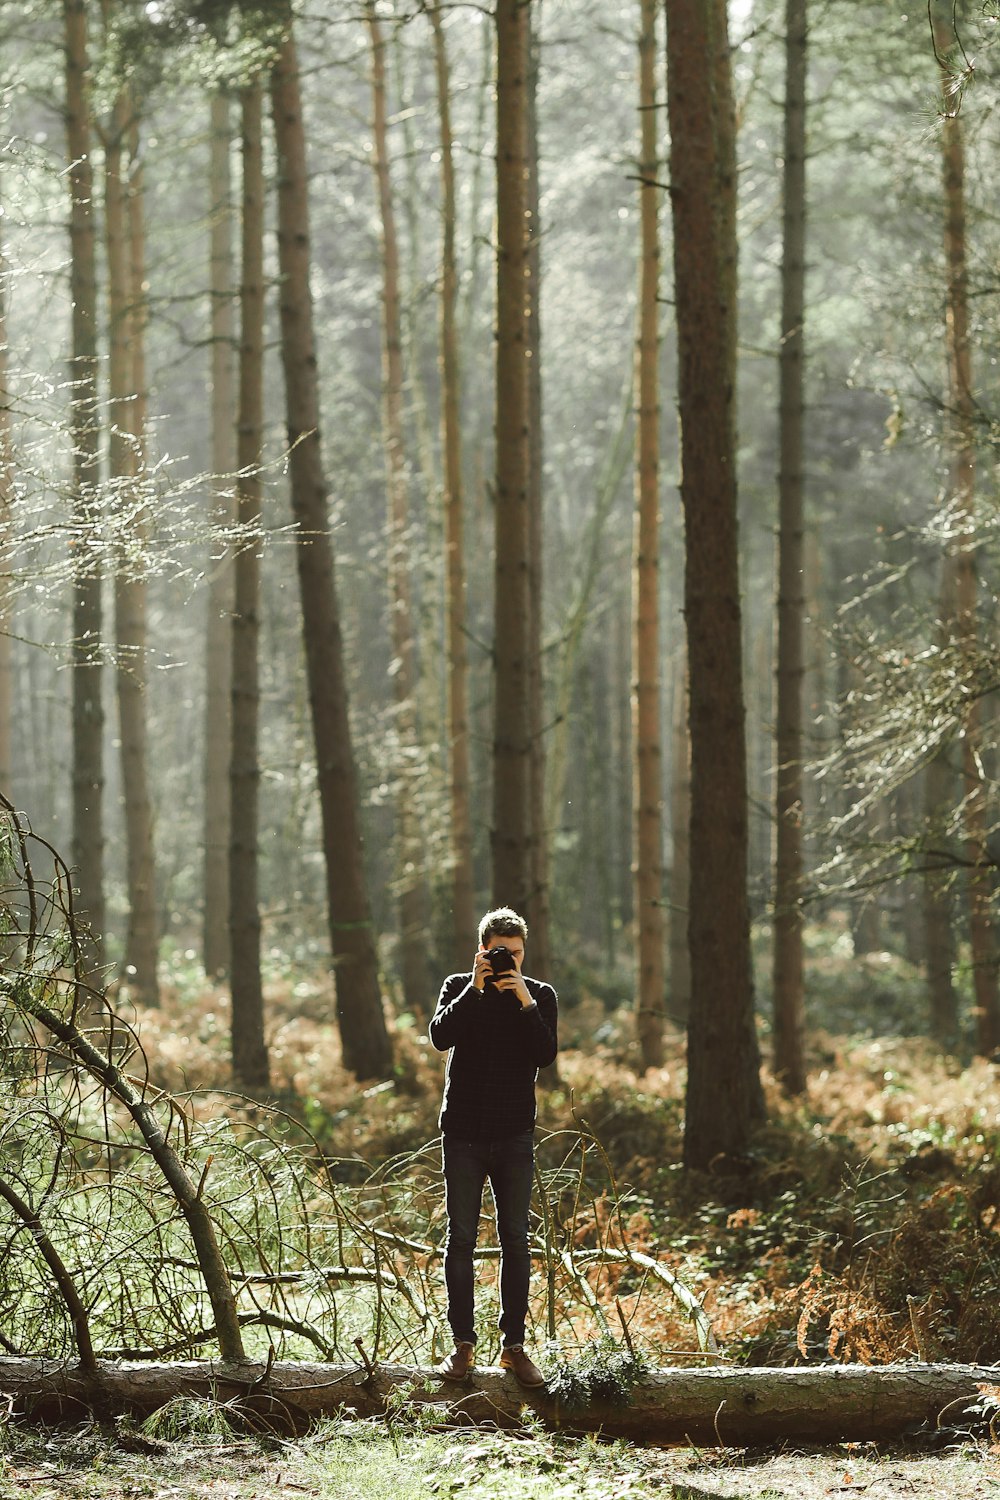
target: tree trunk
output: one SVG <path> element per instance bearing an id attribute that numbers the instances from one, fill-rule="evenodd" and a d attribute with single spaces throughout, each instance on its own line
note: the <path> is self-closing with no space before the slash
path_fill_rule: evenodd
<path id="1" fill-rule="evenodd" d="M 946 339 L 948 366 L 948 430 L 945 439 L 952 458 L 949 505 L 956 538 L 954 554 L 944 562 L 954 573 L 954 620 L 946 623 L 967 666 L 964 677 L 971 682 L 978 646 L 974 500 L 976 477 L 976 405 L 972 387 L 966 244 L 964 133 L 954 90 L 954 70 L 948 60 L 956 39 L 940 5 L 934 15 L 935 47 L 942 71 L 942 158 L 945 218 L 944 237 L 946 272 Z M 1000 1045 L 1000 958 L 993 918 L 993 863 L 989 851 L 986 794 L 980 760 L 982 742 L 980 700 L 973 694 L 965 711 L 961 741 L 961 764 L 968 885 L 969 925 L 975 1004 L 977 1054 L 989 1057 Z"/>
<path id="2" fill-rule="evenodd" d="M 525 913 L 531 935 L 531 971 L 544 980 L 552 979 L 546 780 L 547 738 L 545 706 L 544 603 L 544 457 L 542 411 L 542 371 L 540 170 L 537 98 L 540 69 L 540 34 L 541 0 L 525 6 L 527 61 L 526 109 L 528 270 L 527 297 L 528 396 L 529 614 L 528 624 L 531 858 L 532 862 L 531 892 Z M 559 1065 L 555 1062 L 541 1074 L 548 1085 L 555 1083 Z"/>
<path id="3" fill-rule="evenodd" d="M 396 878 L 399 906 L 402 985 L 405 1008 L 419 1015 L 429 1014 L 435 990 L 430 961 L 431 904 L 419 800 L 421 772 L 417 715 L 417 639 L 411 597 L 409 558 L 411 543 L 403 409 L 404 386 L 398 242 L 389 162 L 385 72 L 385 46 L 374 0 L 367 0 L 366 14 L 371 42 L 375 147 L 374 158 L 382 233 L 383 311 L 382 326 L 382 382 L 384 437 L 389 505 L 388 536 L 389 584 L 397 756 L 395 769 L 397 829 Z"/>
<path id="4" fill-rule="evenodd" d="M 614 914 L 618 931 L 631 948 L 628 935 L 634 931 L 635 893 L 632 859 L 634 787 L 634 764 L 631 692 L 634 626 L 630 582 L 622 576 L 620 593 L 614 607 L 614 648 L 611 666 L 612 676 L 612 694 L 611 717 L 613 737 L 613 797 L 609 806 L 611 821 L 609 849 L 614 871 Z M 664 1007 L 661 998 L 661 1028 Z"/>
<path id="5" fill-rule="evenodd" d="M 66 115 L 70 202 L 70 294 L 72 306 L 72 330 L 70 419 L 73 445 L 73 510 L 78 539 L 73 549 L 72 721 L 73 863 L 78 889 L 77 913 L 81 926 L 85 971 L 96 978 L 103 966 L 105 924 L 103 806 L 104 781 L 101 643 L 103 629 L 100 551 L 85 544 L 89 533 L 96 525 L 96 489 L 100 478 L 99 437 L 96 249 L 93 211 L 94 183 L 90 152 L 90 97 L 86 7 L 83 0 L 64 0 Z"/>
<path id="6" fill-rule="evenodd" d="M 529 912 L 535 876 L 532 819 L 531 664 L 532 560 L 530 399 L 531 243 L 528 124 L 529 0 L 498 0 L 496 8 L 497 50 L 497 276 L 494 694 L 493 799 L 493 902 Z"/>
<path id="7" fill-rule="evenodd" d="M 278 235 L 282 360 L 284 372 L 292 506 L 296 527 L 296 550 L 327 875 L 328 914 L 337 993 L 337 1014 L 345 1066 L 360 1078 L 385 1078 L 391 1069 L 392 1051 L 382 1007 L 374 936 L 365 877 L 332 544 L 328 525 L 326 484 L 322 461 L 317 367 L 309 277 L 308 179 L 297 58 L 290 12 L 286 12 L 287 35 L 272 73 L 271 99 L 278 159 Z"/>
<path id="8" fill-rule="evenodd" d="M 692 986 L 684 1154 L 685 1165 L 702 1169 L 718 1156 L 745 1152 L 753 1124 L 764 1114 L 754 1022 L 748 912 L 746 758 L 738 556 L 734 418 L 735 276 L 734 216 L 729 210 L 731 91 L 719 82 L 719 57 L 729 49 L 714 10 L 696 0 L 667 0 L 668 100 L 675 284 L 679 353 L 679 402 L 685 530 L 685 602 L 690 680 L 691 776 L 691 846 L 698 858 L 692 865 L 688 923 Z"/>
<path id="9" fill-rule="evenodd" d="M 575 722 L 572 708 L 580 651 L 585 638 L 587 624 L 598 598 L 604 566 L 611 545 L 610 536 L 615 504 L 633 459 L 631 440 L 633 397 L 633 381 L 630 374 L 623 391 L 620 419 L 601 466 L 590 516 L 571 571 L 575 581 L 572 599 L 562 618 L 555 678 L 552 743 L 547 780 L 547 825 L 558 830 L 564 803 L 570 743 Z"/>
<path id="10" fill-rule="evenodd" d="M 926 856 L 927 867 L 922 882 L 923 959 L 927 988 L 930 1034 L 943 1049 L 952 1050 L 958 1039 L 958 1002 L 953 975 L 955 960 L 954 905 L 944 825 L 949 807 L 953 805 L 955 784 L 946 752 L 942 750 L 926 766 L 923 773 L 923 816 L 925 835 L 932 845 Z"/>
<path id="11" fill-rule="evenodd" d="M 342 1413 L 368 1419 L 385 1417 L 400 1407 L 423 1411 L 425 1421 L 437 1406 L 443 1422 L 455 1422 L 455 1396 L 459 1396 L 462 1423 L 518 1428 L 528 1419 L 557 1430 L 664 1443 L 749 1447 L 788 1441 L 798 1443 L 866 1442 L 898 1438 L 923 1426 L 932 1432 L 945 1411 L 949 1428 L 984 1426 L 979 1386 L 996 1384 L 993 1367 L 938 1364 L 764 1369 L 663 1369 L 650 1372 L 624 1404 L 596 1400 L 578 1408 L 567 1408 L 543 1390 L 526 1390 L 499 1369 L 478 1370 L 459 1388 L 438 1378 L 432 1370 L 398 1365 L 373 1366 L 290 1363 L 230 1365 L 197 1361 L 162 1364 L 119 1363 L 100 1365 L 94 1374 L 66 1361 L 0 1358 L 0 1388 L 11 1397 L 15 1417 L 51 1421 L 90 1410 L 104 1417 L 125 1413 L 141 1418 L 180 1397 L 227 1402 L 236 1418 L 245 1413 L 254 1431 L 303 1432 L 319 1417 Z"/>
<path id="12" fill-rule="evenodd" d="M 252 1092 L 268 1089 L 269 1061 L 264 1029 L 264 1005 L 260 958 L 261 930 L 258 893 L 259 777 L 259 603 L 261 496 L 260 467 L 263 443 L 263 378 L 265 294 L 264 249 L 264 179 L 262 137 L 262 87 L 254 82 L 242 92 L 242 130 L 241 329 L 239 371 L 237 518 L 240 534 L 235 560 L 231 642 L 231 690 L 230 795 L 232 810 L 229 853 L 229 962 L 232 1002 L 231 1047 L 234 1081 Z"/>
<path id="13" fill-rule="evenodd" d="M 408 427 L 411 432 L 416 465 L 410 467 L 411 478 L 417 481 L 417 495 L 426 500 L 439 492 L 438 458 L 430 416 L 425 357 L 431 342 L 425 331 L 428 313 L 424 259 L 422 247 L 426 186 L 421 174 L 423 152 L 413 126 L 424 114 L 424 103 L 414 106 L 415 93 L 423 90 L 423 83 L 407 83 L 405 25 L 392 24 L 391 65 L 396 95 L 396 113 L 392 124 L 398 125 L 405 165 L 402 190 L 399 195 L 405 226 L 405 263 L 401 255 L 400 322 L 403 366 L 407 373 L 405 387 Z M 420 705 L 426 703 L 435 722 L 444 681 L 440 673 L 441 661 L 422 658 L 417 675 L 418 714 L 424 712 Z M 430 557 L 425 553 L 414 558 L 411 577 L 429 573 Z M 424 56 L 417 54 L 413 74 L 423 73 Z M 422 624 L 424 617 L 418 602 L 417 615 Z M 421 516 L 418 527 L 424 523 L 428 516 Z"/>
<path id="14" fill-rule="evenodd" d="M 456 200 L 448 56 L 440 5 L 433 5 L 428 12 L 433 30 L 440 129 L 443 237 L 440 318 L 440 363 L 442 398 L 442 444 L 444 463 L 445 624 L 447 664 L 447 741 L 449 748 L 451 871 L 451 962 L 458 970 L 465 967 L 476 924 L 470 786 L 463 494 L 460 407 L 460 374 L 456 323 L 458 284 L 456 245 Z"/>
<path id="15" fill-rule="evenodd" d="M 0 559 L 5 559 L 13 537 L 14 460 L 11 417 L 12 397 L 10 382 L 7 314 L 10 280 L 10 268 L 4 252 L 3 238 L 2 201 L 0 196 Z M 14 801 L 12 755 L 13 663 L 12 655 L 13 597 L 9 576 L 0 578 L 0 791 Z M 7 568 L 0 562 L 4 575 Z"/>
<path id="16" fill-rule="evenodd" d="M 120 549 L 115 576 L 116 672 L 129 908 L 124 979 L 131 992 L 150 1005 L 158 1004 L 155 873 L 147 746 L 147 674 L 145 504 L 140 488 L 145 459 L 144 268 L 141 167 L 134 152 L 130 177 L 124 164 L 125 145 L 133 130 L 133 101 L 123 93 L 116 101 L 105 147 L 105 222 L 108 267 L 109 413 L 110 420 L 109 475 L 116 488 L 119 513 L 125 515 L 128 545 Z"/>
<path id="17" fill-rule="evenodd" d="M 230 152 L 232 134 L 230 100 L 220 89 L 212 95 L 210 147 L 210 267 L 212 487 L 213 518 L 220 529 L 208 578 L 205 687 L 203 926 L 202 947 L 205 974 L 213 978 L 224 973 L 228 965 L 230 800 L 229 765 L 231 698 L 230 614 L 233 607 L 233 562 L 227 532 L 233 516 L 233 475 L 236 468 L 234 361 L 233 215 Z"/>
<path id="18" fill-rule="evenodd" d="M 802 706 L 804 667 L 804 513 L 802 460 L 804 419 L 805 145 L 807 42 L 806 0 L 786 0 L 786 88 L 784 126 L 782 305 L 779 356 L 780 392 L 779 439 L 780 454 L 778 545 L 775 855 L 773 936 L 773 1068 L 785 1092 L 793 1096 L 805 1091 L 802 874 L 803 775 L 802 770 Z"/>
<path id="19" fill-rule="evenodd" d="M 634 762 L 634 858 L 637 941 L 637 1031 L 643 1068 L 662 1065 L 665 974 L 665 945 L 663 891 L 663 784 L 660 677 L 659 322 L 658 299 L 660 254 L 658 212 L 660 194 L 656 86 L 657 39 L 656 34 L 657 0 L 641 0 L 639 40 L 640 184 L 640 251 L 639 329 L 637 345 L 637 446 L 633 581 L 632 735 Z"/>
<path id="20" fill-rule="evenodd" d="M 674 665 L 672 732 L 671 804 L 672 854 L 669 882 L 669 972 L 668 1015 L 676 1025 L 686 1027 L 690 1018 L 691 1000 L 691 966 L 687 927 L 689 911 L 691 869 L 690 848 L 690 745 L 686 646 L 681 641 Z"/>

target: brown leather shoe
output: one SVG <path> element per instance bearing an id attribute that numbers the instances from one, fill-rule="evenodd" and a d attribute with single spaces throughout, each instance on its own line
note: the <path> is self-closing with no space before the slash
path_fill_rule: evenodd
<path id="1" fill-rule="evenodd" d="M 500 1358 L 500 1368 L 506 1370 L 510 1370 L 520 1384 L 526 1387 L 537 1387 L 545 1385 L 545 1377 L 525 1351 L 522 1345 L 503 1347 Z"/>
<path id="2" fill-rule="evenodd" d="M 437 1374 L 445 1379 L 455 1381 L 465 1381 L 470 1374 L 475 1362 L 475 1346 L 472 1342 L 458 1341 L 453 1350 L 437 1367 Z"/>

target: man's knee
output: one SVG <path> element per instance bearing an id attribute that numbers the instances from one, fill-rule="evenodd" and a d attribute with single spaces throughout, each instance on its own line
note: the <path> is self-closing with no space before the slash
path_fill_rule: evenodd
<path id="1" fill-rule="evenodd" d="M 445 1243 L 445 1254 L 451 1256 L 471 1256 L 475 1249 L 477 1236 L 475 1227 L 471 1228 L 465 1225 L 452 1224 L 449 1225 Z"/>
<path id="2" fill-rule="evenodd" d="M 505 1253 L 509 1255 L 515 1253 L 527 1253 L 529 1246 L 529 1225 L 527 1217 L 499 1218 L 497 1224 L 497 1231 L 501 1249 Z"/>

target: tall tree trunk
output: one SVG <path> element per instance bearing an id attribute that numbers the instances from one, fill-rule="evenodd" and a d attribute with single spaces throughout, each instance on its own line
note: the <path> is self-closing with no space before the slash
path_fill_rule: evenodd
<path id="1" fill-rule="evenodd" d="M 926 979 L 930 1033 L 942 1049 L 953 1049 L 958 1039 L 958 1003 L 953 974 L 955 961 L 954 902 L 950 875 L 944 849 L 946 838 L 945 823 L 949 806 L 954 803 L 955 783 L 946 752 L 942 750 L 925 767 L 923 775 L 923 822 L 930 845 L 922 886 L 923 962 Z"/>
<path id="2" fill-rule="evenodd" d="M 424 111 L 422 106 L 414 106 L 414 88 L 408 85 L 403 25 L 392 26 L 392 45 L 385 50 L 390 59 L 396 98 L 396 123 L 400 134 L 405 165 L 402 188 L 396 199 L 401 203 L 405 228 L 405 259 L 401 254 L 400 273 L 400 323 L 403 367 L 406 371 L 407 423 L 417 463 L 408 466 L 420 497 L 436 495 L 440 485 L 427 387 L 425 353 L 431 343 L 425 332 L 428 313 L 422 244 L 426 187 L 421 174 L 422 150 L 413 127 Z M 444 680 L 438 673 L 439 662 L 423 660 L 418 673 L 418 698 L 428 703 L 435 718 Z M 415 559 L 414 576 L 421 571 L 433 577 L 433 563 L 428 553 Z M 422 72 L 424 59 L 418 54 L 413 72 Z"/>
<path id="3" fill-rule="evenodd" d="M 495 13 L 497 36 L 497 278 L 494 691 L 493 802 L 493 899 L 527 913 L 533 896 L 535 872 L 532 820 L 531 634 L 532 590 L 530 335 L 532 270 L 529 175 L 528 115 L 529 13 L 531 0 L 498 0 Z"/>
<path id="4" fill-rule="evenodd" d="M 609 708 L 612 736 L 612 794 L 609 798 L 609 850 L 614 876 L 613 912 L 616 940 L 609 969 L 610 976 L 617 961 L 617 940 L 619 934 L 626 934 L 626 946 L 631 952 L 634 911 L 634 879 L 632 867 L 634 776 L 631 679 L 633 648 L 633 616 L 630 590 L 623 589 L 613 608 L 613 649 L 610 662 L 611 701 Z M 661 998 L 661 1028 L 663 1011 Z"/>
<path id="5" fill-rule="evenodd" d="M 72 307 L 72 331 L 70 416 L 73 444 L 73 504 L 76 539 L 73 551 L 72 721 L 73 863 L 79 890 L 77 913 L 80 924 L 85 972 L 95 975 L 103 968 L 105 927 L 103 805 L 104 781 L 101 647 L 103 627 L 100 551 L 87 545 L 88 534 L 96 525 L 96 491 L 100 476 L 99 439 L 96 248 L 93 211 L 94 183 L 90 152 L 90 103 L 87 16 L 84 0 L 63 0 L 70 205 L 70 292 Z"/>
<path id="6" fill-rule="evenodd" d="M 382 1007 L 374 936 L 365 876 L 332 543 L 328 523 L 326 482 L 322 462 L 318 381 L 310 286 L 308 179 L 297 57 L 290 10 L 285 11 L 287 34 L 272 73 L 271 101 L 278 160 L 278 236 L 282 359 L 285 382 L 292 507 L 296 526 L 296 550 L 327 875 L 328 914 L 337 993 L 337 1014 L 345 1066 L 359 1077 L 386 1077 L 392 1066 L 392 1051 Z"/>
<path id="7" fill-rule="evenodd" d="M 129 916 L 125 951 L 125 979 L 131 991 L 148 1004 L 158 1004 L 156 910 L 151 801 L 148 788 L 146 587 L 145 582 L 145 503 L 141 493 L 145 453 L 144 274 L 141 165 L 133 152 L 131 178 L 125 163 L 126 142 L 133 134 L 133 101 L 123 93 L 116 100 L 105 146 L 105 222 L 108 270 L 109 410 L 110 421 L 109 476 L 116 487 L 119 510 L 128 513 L 129 547 L 120 549 L 115 576 L 116 679 L 124 811 Z"/>
<path id="8" fill-rule="evenodd" d="M 233 605 L 233 564 L 227 534 L 233 514 L 233 474 L 236 467 L 233 251 L 233 217 L 230 151 L 232 136 L 230 100 L 221 89 L 212 95 L 210 121 L 210 306 L 211 344 L 212 502 L 219 533 L 208 581 L 205 687 L 203 926 L 202 949 L 205 974 L 218 977 L 228 964 L 230 799 L 229 772 L 231 689 L 230 615 Z"/>
<path id="9" fill-rule="evenodd" d="M 135 809 L 136 842 L 133 917 L 137 984 L 149 1004 L 158 1003 L 158 924 L 153 806 L 150 785 L 147 602 L 147 580 L 144 560 L 138 576 L 129 582 L 128 596 L 122 605 L 128 639 L 134 642 L 137 673 L 133 673 L 127 692 L 132 695 L 129 710 L 130 740 L 135 746 L 135 761 L 131 774 L 132 791 L 125 782 L 127 818 L 130 799 Z M 130 334 L 134 396 L 132 407 L 132 433 L 138 479 L 147 482 L 148 388 L 146 369 L 146 329 L 148 314 L 145 251 L 145 216 L 144 175 L 139 125 L 133 113 L 129 131 L 128 210 L 130 289 Z M 138 514 L 139 532 L 145 544 L 147 515 L 145 499 Z"/>
<path id="10" fill-rule="evenodd" d="M 778 548 L 775 857 L 773 939 L 773 1000 L 774 1072 L 787 1094 L 801 1094 L 805 1090 L 802 877 L 803 778 L 802 773 L 802 700 L 804 669 L 803 422 L 804 387 L 805 185 L 807 30 L 806 0 L 786 0 L 786 90 L 784 124 L 782 303 L 779 355 L 780 392 L 779 437 L 780 454 Z"/>
<path id="11" fill-rule="evenodd" d="M 237 518 L 240 535 L 235 561 L 231 643 L 231 710 L 230 777 L 231 817 L 228 885 L 231 895 L 229 918 L 232 1012 L 231 1047 L 234 1081 L 254 1092 L 269 1086 L 269 1060 L 264 1031 L 264 1005 L 260 958 L 261 929 L 258 898 L 259 698 L 259 602 L 261 491 L 260 469 L 263 441 L 264 281 L 264 181 L 262 139 L 262 87 L 254 82 L 242 94 L 242 161 L 241 329 L 239 370 Z"/>
<path id="12" fill-rule="evenodd" d="M 393 688 L 395 698 L 397 813 L 396 883 L 398 893 L 403 994 L 406 1008 L 418 1014 L 428 1013 L 434 993 L 429 950 L 431 907 L 419 798 L 421 775 L 417 713 L 417 640 L 411 599 L 408 476 L 406 460 L 403 407 L 404 386 L 398 242 L 389 161 L 384 42 L 374 0 L 367 0 L 366 13 L 371 43 L 375 147 L 374 158 L 382 232 L 383 307 L 383 359 L 382 382 L 384 438 L 389 502 L 388 546 Z"/>
<path id="13" fill-rule="evenodd" d="M 948 745 L 943 745 L 928 763 L 923 772 L 923 808 L 925 837 L 929 842 L 922 892 L 924 964 L 931 1036 L 945 1049 L 955 1046 L 959 1033 L 958 997 L 954 981 L 956 954 L 955 922 L 956 908 L 948 824 L 954 807 L 957 785 Z M 947 557 L 942 566 L 938 634 L 941 644 L 946 645 L 955 616 L 955 570 Z"/>
<path id="14" fill-rule="evenodd" d="M 698 858 L 692 866 L 688 922 L 692 986 L 684 1156 L 687 1167 L 704 1169 L 715 1157 L 745 1152 L 753 1124 L 763 1113 L 753 1006 L 747 890 L 747 795 L 737 528 L 733 351 L 735 347 L 735 216 L 728 210 L 732 92 L 720 82 L 719 56 L 729 48 L 717 11 L 700 0 L 667 0 L 668 101 L 675 286 L 678 334 L 683 507 L 686 527 L 685 594 L 690 680 L 691 774 L 691 845 Z"/>
<path id="15" fill-rule="evenodd" d="M 541 0 L 525 6 L 527 33 L 527 214 L 529 275 L 527 285 L 528 339 L 529 473 L 529 695 L 530 743 L 531 893 L 525 913 L 531 934 L 531 972 L 546 980 L 551 978 L 551 952 L 546 778 L 547 750 L 543 632 L 544 568 L 544 459 L 542 409 L 540 158 L 537 98 L 541 60 Z M 557 1075 L 557 1062 L 544 1071 L 545 1080 L 552 1085 Z"/>
<path id="16" fill-rule="evenodd" d="M 637 1033 L 644 1068 L 662 1065 L 665 973 L 665 945 L 663 891 L 663 783 L 660 680 L 659 321 L 658 300 L 660 251 L 658 212 L 660 195 L 656 87 L 657 38 L 656 34 L 657 0 L 641 0 L 639 37 L 640 189 L 640 253 L 639 328 L 637 347 L 637 448 L 633 575 L 633 647 L 632 680 L 635 909 L 637 932 Z"/>
<path id="17" fill-rule="evenodd" d="M 690 881 L 690 749 L 687 658 L 685 644 L 681 642 L 674 663 L 672 727 L 671 809 L 672 853 L 669 881 L 669 968 L 668 1015 L 675 1024 L 686 1028 L 690 1017 L 691 1003 L 691 967 L 687 928 L 689 911 Z"/>
<path id="18" fill-rule="evenodd" d="M 440 310 L 440 354 L 444 496 L 445 591 L 447 675 L 447 733 L 449 768 L 451 865 L 451 961 L 458 968 L 465 967 L 476 922 L 470 792 L 470 775 L 462 459 L 460 409 L 460 372 L 456 321 L 458 285 L 456 246 L 456 199 L 448 54 L 440 4 L 428 10 L 433 30 L 440 131 L 442 211 L 442 264 Z"/>
<path id="19" fill-rule="evenodd" d="M 0 560 L 4 558 L 13 539 L 13 516 L 12 512 L 14 469 L 12 425 L 11 421 L 12 395 L 10 384 L 7 320 L 10 274 L 3 243 L 2 196 L 0 194 Z M 13 665 L 12 652 L 13 598 L 8 571 L 0 561 L 0 792 L 10 800 L 14 800 L 12 753 Z"/>
<path id="20" fill-rule="evenodd" d="M 946 274 L 946 338 L 948 365 L 948 445 L 952 459 L 949 501 L 956 538 L 954 554 L 944 564 L 954 569 L 954 639 L 970 671 L 978 653 L 977 587 L 974 503 L 976 478 L 975 407 L 972 385 L 966 241 L 964 134 L 948 57 L 954 45 L 949 8 L 939 2 L 934 14 L 935 45 L 941 67 L 943 99 L 942 152 L 945 219 L 944 231 Z M 970 943 L 974 986 L 977 1053 L 988 1057 L 1000 1046 L 1000 1000 L 997 937 L 992 916 L 993 866 L 987 841 L 988 825 L 985 788 L 980 763 L 982 739 L 979 700 L 973 695 L 965 711 L 961 747 L 961 764 L 968 885 Z"/>
<path id="21" fill-rule="evenodd" d="M 572 572 L 575 580 L 573 596 L 563 615 L 555 675 L 552 742 L 547 779 L 546 825 L 558 830 L 564 802 L 570 741 L 575 722 L 572 706 L 577 679 L 578 659 L 586 634 L 586 627 L 599 596 L 605 562 L 612 543 L 609 539 L 614 506 L 633 461 L 632 442 L 633 382 L 631 371 L 624 387 L 619 422 L 598 475 L 592 509 Z"/>

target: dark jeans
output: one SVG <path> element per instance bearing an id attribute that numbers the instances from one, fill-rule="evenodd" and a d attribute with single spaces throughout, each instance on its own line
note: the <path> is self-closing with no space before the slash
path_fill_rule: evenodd
<path id="1" fill-rule="evenodd" d="M 533 1131 L 529 1131 L 497 1141 L 471 1141 L 448 1134 L 443 1135 L 443 1161 L 448 1229 L 444 1261 L 449 1323 L 456 1341 L 475 1342 L 473 1253 L 476 1243 L 484 1183 L 489 1180 L 494 1199 L 501 1252 L 500 1296 L 501 1312 L 499 1323 L 505 1347 L 524 1342 L 530 1273 L 530 1255 L 528 1242 L 529 1210 L 533 1179 Z"/>

